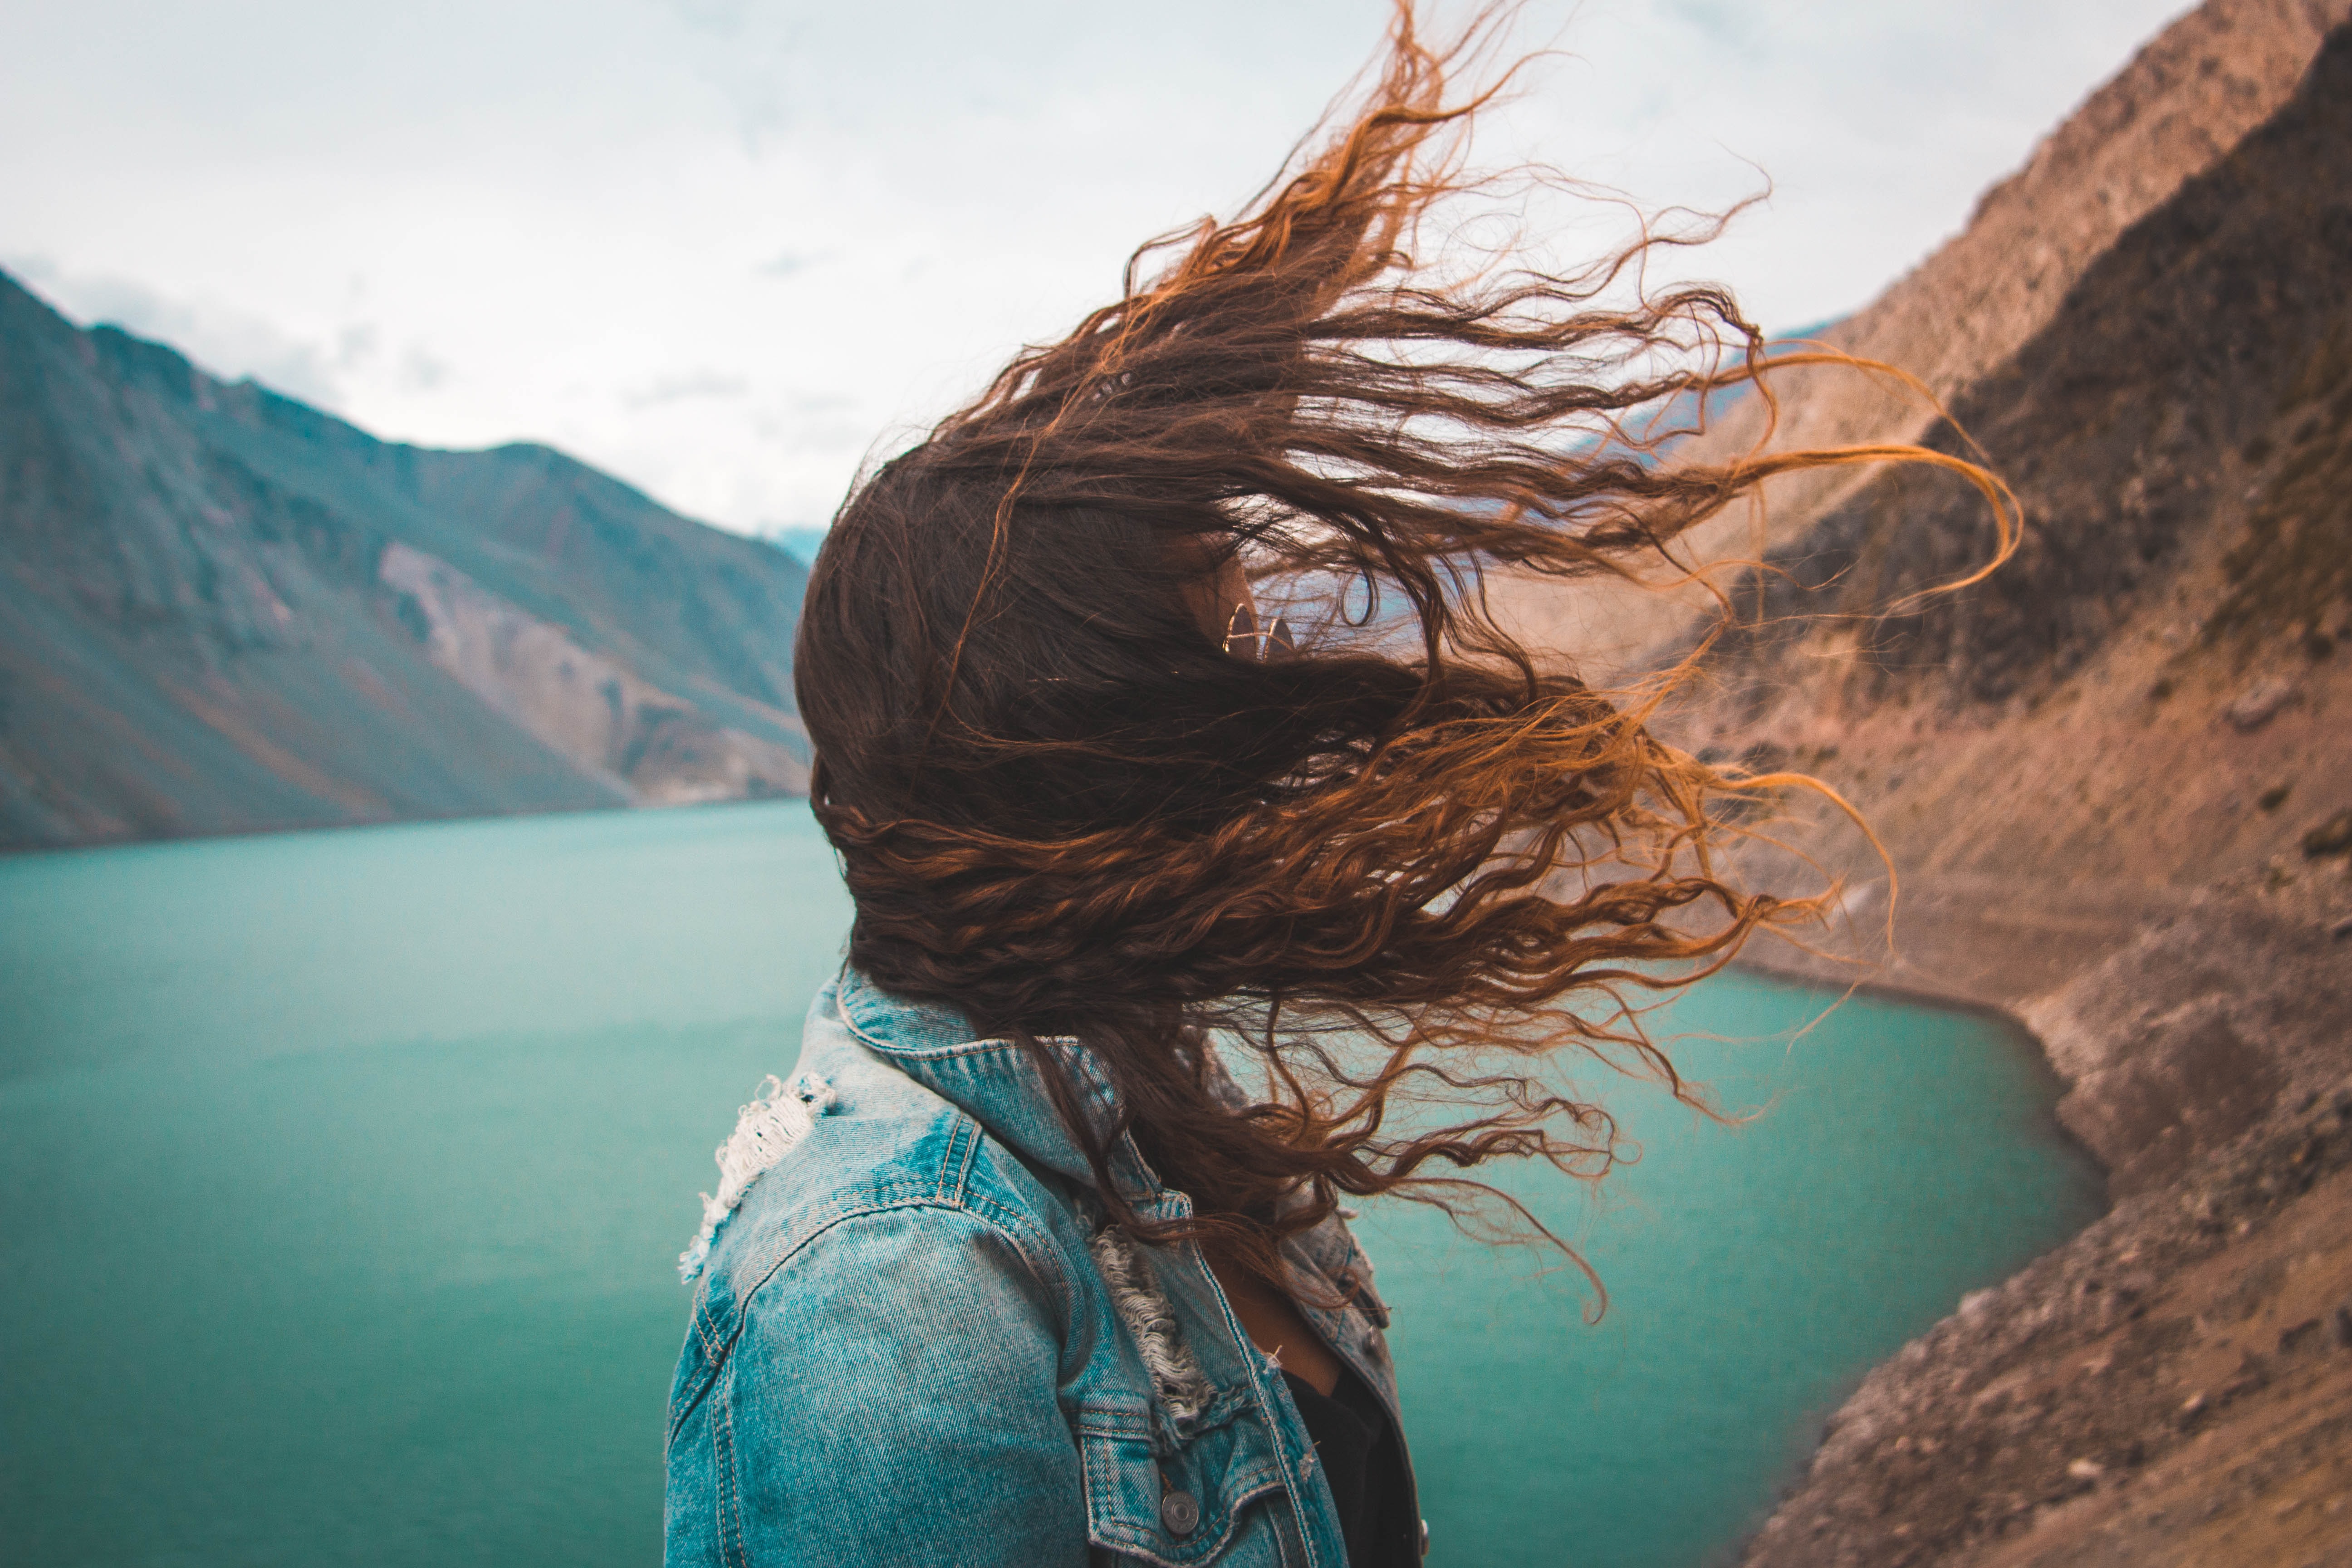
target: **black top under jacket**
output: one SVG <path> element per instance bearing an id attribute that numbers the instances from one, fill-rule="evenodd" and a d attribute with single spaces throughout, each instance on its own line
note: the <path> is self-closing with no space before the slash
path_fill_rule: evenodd
<path id="1" fill-rule="evenodd" d="M 1323 1395 L 1292 1372 L 1282 1374 L 1316 1448 L 1318 1462 L 1336 1505 L 1346 1544 L 1349 1568 L 1416 1568 L 1420 1561 L 1419 1521 L 1408 1517 L 1406 1476 L 1401 1445 L 1378 1398 L 1344 1364 L 1331 1395 Z"/>

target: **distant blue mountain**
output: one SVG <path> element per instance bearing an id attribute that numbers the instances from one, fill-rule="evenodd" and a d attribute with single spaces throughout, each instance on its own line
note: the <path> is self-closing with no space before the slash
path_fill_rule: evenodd
<path id="1" fill-rule="evenodd" d="M 1697 430 L 1717 421 L 1750 394 L 1753 385 L 1743 384 L 1704 395 L 1695 392 L 1680 392 L 1652 405 L 1629 421 L 1629 434 L 1640 440 L 1654 443 L 1639 449 L 1645 462 L 1662 462 Z M 1774 334 L 1763 352 L 1767 360 L 1802 351 L 1844 318 L 1840 316 L 1788 332 Z M 1737 359 L 1727 363 L 1727 368 L 1738 368 Z"/>
<path id="2" fill-rule="evenodd" d="M 830 529 L 823 526 L 794 525 L 772 528 L 761 535 L 763 540 L 790 555 L 804 567 L 811 567 Z"/>
<path id="3" fill-rule="evenodd" d="M 105 326 L 83 331 L 0 273 L 0 848 L 466 815 L 733 798 L 803 791 L 808 749 L 793 705 L 789 655 L 807 573 L 787 553 L 677 516 L 623 482 L 542 446 L 450 452 L 390 443 L 249 381 L 224 384 L 169 348 Z"/>

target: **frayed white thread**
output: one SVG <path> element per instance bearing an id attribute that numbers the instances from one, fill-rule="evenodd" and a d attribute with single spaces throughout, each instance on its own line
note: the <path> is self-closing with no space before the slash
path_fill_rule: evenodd
<path id="1" fill-rule="evenodd" d="M 722 1178 L 716 1194 L 700 1194 L 704 1205 L 702 1225 L 690 1247 L 678 1257 L 681 1283 L 691 1283 L 707 1261 L 718 1226 L 734 1211 L 751 1184 L 780 1160 L 812 1127 L 814 1118 L 835 1104 L 836 1096 L 826 1080 L 812 1073 L 803 1073 L 788 1087 L 773 1074 L 762 1081 L 759 1096 L 740 1110 L 738 1124 L 728 1141 L 714 1152 Z"/>
<path id="2" fill-rule="evenodd" d="M 1125 1232 L 1108 1226 L 1092 1237 L 1089 1249 L 1108 1287 L 1114 1308 L 1136 1342 L 1158 1396 L 1172 1421 L 1197 1420 L 1213 1399 L 1214 1392 L 1182 1340 L 1172 1309 L 1152 1281 L 1150 1264 Z"/>

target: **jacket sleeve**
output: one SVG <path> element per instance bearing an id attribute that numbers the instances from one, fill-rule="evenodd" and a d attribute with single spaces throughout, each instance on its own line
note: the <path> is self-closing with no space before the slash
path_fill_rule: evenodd
<path id="1" fill-rule="evenodd" d="M 744 1304 L 735 1342 L 688 1347 L 719 1364 L 669 1442 L 666 1562 L 670 1567 L 898 1564 L 1081 1568 L 1088 1554 L 1082 1461 L 1057 1397 L 1062 1346 L 1055 1300 L 1036 1274 L 1036 1260 L 1004 1231 L 963 1209 L 929 1205 L 880 1209 L 838 1221 L 783 1260 Z"/>

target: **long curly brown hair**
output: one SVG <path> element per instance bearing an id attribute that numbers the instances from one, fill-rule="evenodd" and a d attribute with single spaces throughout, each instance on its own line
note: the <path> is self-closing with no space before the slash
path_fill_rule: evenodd
<path id="1" fill-rule="evenodd" d="M 1381 71 L 1360 104 L 1236 216 L 1152 241 L 1135 255 L 1122 293 L 1055 343 L 1023 351 L 982 395 L 863 482 L 841 510 L 814 569 L 796 650 L 799 704 L 816 748 L 812 794 L 856 903 L 849 961 L 891 993 L 947 1003 L 1035 1050 L 1114 1217 L 1152 1242 L 1190 1237 L 1286 1289 L 1277 1247 L 1349 1195 L 1398 1194 L 1475 1215 L 1494 1192 L 1464 1172 L 1507 1155 L 1598 1175 L 1618 1152 L 1607 1114 L 1542 1081 L 1547 1055 L 1571 1046 L 1693 1097 L 1627 998 L 1709 973 L 1760 928 L 1811 920 L 1820 906 L 1730 886 L 1709 850 L 1732 827 L 1725 802 L 1792 782 L 1707 766 L 1650 732 L 1648 700 L 1611 699 L 1521 647 L 1486 599 L 1490 572 L 1557 579 L 1677 570 L 1675 542 L 1780 471 L 1894 457 L 1958 467 L 1997 499 L 1996 482 L 1962 463 L 1907 447 L 1754 454 L 1727 467 L 1660 461 L 1658 448 L 1689 423 L 1657 416 L 1822 355 L 1774 357 L 1720 287 L 1640 287 L 1645 257 L 1711 228 L 1643 234 L 1595 265 L 1564 276 L 1445 244 L 1447 212 L 1502 187 L 1465 173 L 1465 130 L 1495 89 L 1449 101 L 1447 79 L 1490 58 L 1506 15 L 1490 11 L 1449 47 L 1426 44 L 1400 0 Z M 1189 1220 L 1141 1221 L 1108 1177 L 1108 1149 L 1125 1131 L 1195 1209 Z M 1045 1037 L 1080 1037 L 1113 1081 L 1118 1120 L 1107 1132 L 1081 1115 Z M 1301 630 L 1295 652 L 1223 635 L 1241 580 Z M 1219 1093 L 1220 1066 L 1239 1069 L 1247 1104 Z"/>

